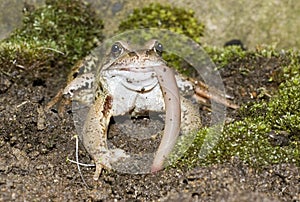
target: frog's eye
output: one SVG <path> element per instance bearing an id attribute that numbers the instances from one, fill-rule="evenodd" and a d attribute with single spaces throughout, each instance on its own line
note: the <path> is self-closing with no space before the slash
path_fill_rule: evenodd
<path id="1" fill-rule="evenodd" d="M 159 54 L 160 55 L 162 55 L 163 49 L 163 45 L 161 43 L 157 42 L 154 47 L 155 52 Z"/>
<path id="2" fill-rule="evenodd" d="M 116 43 L 112 46 L 111 50 L 111 54 L 112 53 L 114 57 L 118 57 L 122 52 L 123 51 L 123 47 L 118 43 Z"/>

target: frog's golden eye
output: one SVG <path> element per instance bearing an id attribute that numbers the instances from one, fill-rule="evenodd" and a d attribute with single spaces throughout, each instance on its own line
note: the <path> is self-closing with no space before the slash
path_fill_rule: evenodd
<path id="1" fill-rule="evenodd" d="M 155 52 L 159 54 L 161 57 L 163 50 L 163 45 L 161 43 L 157 42 L 156 43 L 154 47 Z"/>
<path id="2" fill-rule="evenodd" d="M 123 48 L 119 43 L 115 43 L 111 48 L 111 52 L 114 57 L 117 57 L 122 53 L 123 49 Z"/>

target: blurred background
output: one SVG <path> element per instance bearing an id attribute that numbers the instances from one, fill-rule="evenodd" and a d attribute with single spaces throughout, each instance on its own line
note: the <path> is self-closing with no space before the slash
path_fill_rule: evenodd
<path id="1" fill-rule="evenodd" d="M 204 36 L 201 41 L 209 45 L 223 46 L 225 42 L 234 39 L 239 39 L 244 43 L 247 48 L 251 49 L 260 44 L 266 44 L 274 46 L 279 49 L 286 49 L 290 48 L 299 49 L 300 45 L 300 0 L 255 0 L 251 1 L 245 0 L 217 0 L 212 1 L 200 0 L 185 0 L 181 1 L 173 0 L 103 0 L 86 0 L 92 4 L 97 13 L 101 16 L 105 23 L 105 27 L 104 32 L 106 36 L 111 35 L 117 28 L 121 20 L 125 18 L 136 8 L 147 5 L 147 2 L 157 2 L 169 4 L 178 7 L 195 10 L 195 14 L 199 21 L 204 23 L 206 27 Z M 0 39 L 5 38 L 12 30 L 21 25 L 22 21 L 23 9 L 32 9 L 32 5 L 38 7 L 44 5 L 44 0 L 0 0 Z"/>

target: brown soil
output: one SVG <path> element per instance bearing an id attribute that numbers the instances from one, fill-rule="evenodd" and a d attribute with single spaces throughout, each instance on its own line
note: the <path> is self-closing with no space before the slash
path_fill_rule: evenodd
<path id="1" fill-rule="evenodd" d="M 42 68 L 26 71 L 13 66 L 2 71 L 10 74 L 0 73 L 1 82 L 0 93 L 0 201 L 113 201 L 114 199 L 128 201 L 192 201 L 299 201 L 300 194 L 299 189 L 299 168 L 294 165 L 280 164 L 266 166 L 258 170 L 242 163 L 239 159 L 235 158 L 226 163 L 204 167 L 198 167 L 191 169 L 177 169 L 173 168 L 153 174 L 137 175 L 120 173 L 112 171 L 104 171 L 97 182 L 92 180 L 94 168 L 82 168 L 84 177 L 91 188 L 87 188 L 83 183 L 78 172 L 76 165 L 66 161 L 66 157 L 75 158 L 75 140 L 71 138 L 76 134 L 71 112 L 67 110 L 62 119 L 54 112 L 43 114 L 38 112 L 59 90 L 64 87 L 67 74 L 62 68 L 54 67 L 50 71 Z M 270 75 L 277 71 L 283 61 L 279 59 L 271 59 L 260 58 L 256 59 L 248 59 L 233 63 L 221 71 L 222 77 L 228 93 L 235 97 L 235 102 L 239 104 L 260 99 L 256 95 L 260 92 L 259 88 L 264 87 L 269 93 L 278 86 L 268 81 Z M 81 144 L 79 154 L 81 162 L 92 162 Z M 235 111 L 230 110 L 228 117 L 237 119 Z M 139 148 L 146 147 L 148 143 L 142 142 Z M 247 71 L 247 74 L 242 74 L 243 70 Z M 269 99 L 266 95 L 263 99 Z M 45 123 L 39 122 L 45 119 Z M 131 145 L 136 149 L 137 145 Z"/>

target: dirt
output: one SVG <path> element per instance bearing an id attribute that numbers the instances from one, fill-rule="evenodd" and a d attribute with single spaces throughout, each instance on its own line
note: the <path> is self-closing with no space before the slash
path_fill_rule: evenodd
<path id="1" fill-rule="evenodd" d="M 274 164 L 257 169 L 243 163 L 237 158 L 233 157 L 230 161 L 225 163 L 190 169 L 184 168 L 179 169 L 173 168 L 167 169 L 155 174 L 126 174 L 113 171 L 104 171 L 97 182 L 92 179 L 94 168 L 88 168 L 82 167 L 82 173 L 89 187 L 84 186 L 76 165 L 66 161 L 67 157 L 75 160 L 75 139 L 73 138 L 76 133 L 73 122 L 70 107 L 66 111 L 63 118 L 59 117 L 55 110 L 43 114 L 43 108 L 66 83 L 67 71 L 55 65 L 50 69 L 36 69 L 24 70 L 12 65 L 9 70 L 0 71 L 1 81 L 0 100 L 0 201 L 149 201 L 291 201 L 300 201 L 299 180 L 299 168 L 291 164 Z M 277 88 L 277 83 L 269 81 L 269 76 L 278 70 L 283 62 L 278 59 L 259 58 L 254 60 L 247 59 L 232 63 L 220 71 L 228 93 L 234 97 L 234 102 L 239 104 L 260 99 L 268 99 L 268 96 L 257 97 L 262 87 L 270 93 Z M 80 161 L 90 163 L 91 159 L 80 143 L 79 151 Z M 135 150 L 148 147 L 148 142 L 142 141 L 137 145 L 125 145 Z M 232 119 L 238 118 L 235 110 L 229 110 L 228 117 Z"/>

